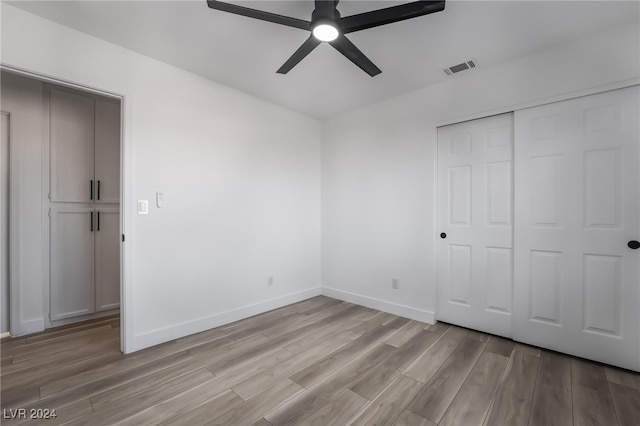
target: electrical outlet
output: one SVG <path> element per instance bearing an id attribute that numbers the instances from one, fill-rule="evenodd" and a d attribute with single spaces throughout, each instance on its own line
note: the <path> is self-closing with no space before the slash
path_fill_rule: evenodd
<path id="1" fill-rule="evenodd" d="M 268 286 L 272 286 L 273 284 L 273 277 L 271 276 L 269 276 L 267 280 L 267 284 Z"/>
<path id="2" fill-rule="evenodd" d="M 395 289 L 399 289 L 399 279 L 395 278 L 392 278 L 392 288 Z"/>

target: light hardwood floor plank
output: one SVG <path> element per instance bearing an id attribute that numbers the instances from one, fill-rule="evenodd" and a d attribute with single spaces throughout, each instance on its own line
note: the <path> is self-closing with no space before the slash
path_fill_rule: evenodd
<path id="1" fill-rule="evenodd" d="M 101 410 L 87 416 L 79 418 L 69 423 L 71 425 L 87 425 L 100 426 L 112 425 L 133 415 L 148 408 L 153 406 L 213 379 L 215 376 L 207 370 L 203 368 L 183 375 L 168 382 L 163 386 L 151 388 L 125 399 L 119 399 L 106 406 Z"/>
<path id="2" fill-rule="evenodd" d="M 408 410 L 404 410 L 400 416 L 396 420 L 393 425 L 396 426 L 436 426 L 436 424 L 424 418 L 419 416 L 412 412 Z"/>
<path id="3" fill-rule="evenodd" d="M 403 373 L 408 376 L 424 383 L 428 382 L 435 373 L 463 341 L 468 331 L 455 327 L 450 327 L 443 333 L 441 338 L 421 356 L 416 362 L 405 369 Z"/>
<path id="4" fill-rule="evenodd" d="M 271 387 L 265 390 L 253 398 L 245 402 L 222 414 L 206 424 L 210 426 L 219 425 L 249 425 L 261 419 L 264 413 L 271 410 L 293 396 L 305 390 L 302 387 L 288 379 L 284 379 Z"/>
<path id="5" fill-rule="evenodd" d="M 413 399 L 418 392 L 424 385 L 420 382 L 403 375 L 399 375 L 390 385 L 387 389 L 383 392 L 374 400 L 366 408 L 352 424 L 362 426 L 378 424 L 392 424 L 401 414 Z"/>
<path id="6" fill-rule="evenodd" d="M 326 404 L 305 421 L 301 423 L 305 426 L 340 426 L 348 424 L 350 419 L 356 415 L 360 409 L 370 401 L 347 389 L 342 392 L 333 400 Z"/>
<path id="7" fill-rule="evenodd" d="M 41 341 L 36 343 L 23 345 L 11 351 L 14 356 L 13 361 L 15 363 L 43 356 L 47 356 L 65 350 L 81 341 L 85 344 L 98 344 L 107 339 L 119 336 L 118 332 L 109 326 L 102 327 L 81 332 L 67 337 L 63 336 L 51 341 Z"/>
<path id="8" fill-rule="evenodd" d="M 554 352 L 546 351 L 542 351 L 540 358 L 539 372 L 537 380 L 544 385 L 567 388 L 571 388 L 571 359 L 568 357 Z"/>
<path id="9" fill-rule="evenodd" d="M 352 332 L 346 331 L 345 336 L 339 335 L 327 341 L 323 344 L 310 349 L 283 362 L 261 373 L 249 378 L 233 387 L 233 390 L 245 400 L 249 399 L 279 381 L 292 375 L 319 360 L 353 340 Z"/>
<path id="10" fill-rule="evenodd" d="M 621 426 L 631 425 L 640 426 L 640 390 L 626 386 L 611 382 L 609 382 L 609 386 L 611 395 L 618 420 Z"/>
<path id="11" fill-rule="evenodd" d="M 526 425 L 529 420 L 539 362 L 540 358 L 520 352 L 513 352 L 510 357 L 503 377 L 496 392 L 486 425 Z"/>
<path id="12" fill-rule="evenodd" d="M 398 330 L 400 329 L 410 322 L 411 320 L 401 317 L 396 317 L 384 322 L 383 325 Z"/>
<path id="13" fill-rule="evenodd" d="M 489 409 L 491 402 L 508 361 L 506 357 L 489 352 L 484 352 L 475 364 L 458 393 L 449 406 L 444 416 L 437 424 L 445 426 L 468 425 L 482 425 Z"/>
<path id="14" fill-rule="evenodd" d="M 150 373 L 184 361 L 191 357 L 184 351 L 162 357 L 156 357 L 150 352 L 115 361 L 89 371 L 52 381 L 40 387 L 40 394 L 42 399 L 48 398 L 62 392 L 67 392 L 72 389 L 110 378 L 112 376 L 116 376 L 116 383 L 118 379 L 131 380 L 137 376 L 139 377 Z"/>
<path id="15" fill-rule="evenodd" d="M 411 339 L 423 330 L 426 324 L 422 323 L 418 321 L 410 321 L 399 329 L 384 342 L 392 346 L 399 347 Z"/>
<path id="16" fill-rule="evenodd" d="M 245 401 L 231 390 L 227 390 L 191 409 L 184 413 L 177 413 L 158 424 L 165 426 L 179 426 L 183 425 L 196 426 L 204 425 L 225 411 L 230 410 L 242 404 Z"/>
<path id="17" fill-rule="evenodd" d="M 487 343 L 478 340 L 465 338 L 421 391 L 409 406 L 409 410 L 435 423 L 439 423 L 478 359 Z"/>
<path id="18" fill-rule="evenodd" d="M 295 354 L 300 354 L 318 346 L 338 335 L 346 336 L 347 335 L 352 336 L 352 340 L 353 340 L 361 335 L 350 331 L 344 331 L 342 323 L 338 322 L 339 323 L 332 324 L 316 333 L 311 334 L 298 339 L 291 343 L 284 346 L 285 349 Z"/>
<path id="19" fill-rule="evenodd" d="M 364 354 L 323 379 L 304 392 L 298 395 L 264 416 L 273 426 L 284 425 L 292 426 L 302 422 L 323 406 L 332 400 L 359 376 L 369 369 L 374 368 L 397 349 L 383 343 L 379 343 L 370 350 Z"/>
<path id="20" fill-rule="evenodd" d="M 570 388 L 548 385 L 538 381 L 536 385 L 532 404 L 531 415 L 529 421 L 529 426 L 560 426 L 573 425 L 572 393 Z"/>
<path id="21" fill-rule="evenodd" d="M 606 377 L 609 382 L 618 384 L 633 388 L 640 391 L 640 373 L 623 370 L 619 368 L 611 367 L 605 367 L 605 373 Z"/>
<path id="22" fill-rule="evenodd" d="M 80 418 L 91 415 L 93 411 L 90 401 L 87 399 L 83 399 L 76 402 L 58 409 L 56 409 L 56 417 L 54 418 L 32 419 L 22 424 L 31 426 L 33 425 L 46 426 L 63 425 Z M 3 422 L 3 426 L 9 426 L 9 424 Z"/>
<path id="23" fill-rule="evenodd" d="M 491 352 L 503 356 L 510 357 L 514 347 L 514 342 L 511 340 L 496 336 L 491 336 L 486 348 L 485 349 L 486 352 Z"/>
<path id="24" fill-rule="evenodd" d="M 393 332 L 393 329 L 381 325 L 365 333 L 361 336 L 320 360 L 315 362 L 297 373 L 291 376 L 292 380 L 306 388 L 323 377 L 329 374 L 355 358 L 364 351 L 384 339 Z"/>
<path id="25" fill-rule="evenodd" d="M 385 322 L 396 318 L 395 316 L 384 312 L 380 312 L 368 320 L 366 320 L 361 322 L 356 325 L 351 326 L 348 330 L 359 334 L 363 334 L 375 328 L 381 326 Z"/>
<path id="26" fill-rule="evenodd" d="M 370 400 L 373 400 L 378 395 L 409 365 L 413 362 L 439 339 L 441 335 L 429 331 L 421 330 L 418 334 L 398 348 L 388 359 L 375 368 L 360 376 L 350 387 L 350 389 Z"/>
<path id="27" fill-rule="evenodd" d="M 605 384 L 605 388 L 597 390 L 582 386 L 573 384 L 572 391 L 574 423 L 583 426 L 593 426 L 608 425 L 613 426 L 618 425 L 617 417 L 614 409 L 609 390 Z"/>

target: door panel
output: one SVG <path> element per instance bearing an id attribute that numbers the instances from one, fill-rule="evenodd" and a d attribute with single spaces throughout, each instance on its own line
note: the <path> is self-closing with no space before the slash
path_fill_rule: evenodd
<path id="1" fill-rule="evenodd" d="M 444 321 L 505 336 L 510 336 L 512 285 L 512 115 L 507 114 L 438 128 L 438 233 L 446 233 L 446 237 L 438 240 L 438 300 L 437 319 Z"/>
<path id="2" fill-rule="evenodd" d="M 96 110 L 95 123 L 95 168 L 96 190 L 96 203 L 119 203 L 120 195 L 120 102 L 113 100 L 109 100 L 97 98 L 95 106 Z"/>
<path id="3" fill-rule="evenodd" d="M 50 194 L 52 202 L 91 202 L 93 189 L 91 183 L 94 179 L 94 100 L 90 97 L 62 90 L 50 89 Z"/>
<path id="4" fill-rule="evenodd" d="M 96 227 L 95 237 L 96 241 L 95 249 L 96 273 L 95 289 L 96 293 L 96 310 L 98 311 L 118 308 L 120 301 L 120 248 L 119 213 L 117 209 L 96 209 L 99 214 L 99 228 Z"/>
<path id="5" fill-rule="evenodd" d="M 51 261 L 50 292 L 50 313 L 52 321 L 87 314 L 94 312 L 94 233 L 91 229 L 91 218 L 92 208 L 82 207 L 52 208 L 50 212 L 51 248 L 50 257 Z"/>
<path id="6" fill-rule="evenodd" d="M 516 172 L 515 231 L 514 338 L 532 344 L 635 370 L 640 370 L 640 250 L 630 250 L 626 241 L 640 239 L 639 115 L 640 94 L 638 86 L 523 110 L 515 112 L 515 168 Z"/>

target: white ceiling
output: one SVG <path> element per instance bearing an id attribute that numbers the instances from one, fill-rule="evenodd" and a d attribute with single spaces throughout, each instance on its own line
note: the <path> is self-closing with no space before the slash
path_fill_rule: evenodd
<path id="1" fill-rule="evenodd" d="M 383 72 L 372 79 L 326 43 L 322 44 L 285 76 L 274 73 L 308 36 L 309 32 L 209 9 L 205 0 L 176 1 L 22 1 L 9 3 L 25 10 L 140 53 L 150 56 L 264 99 L 321 119 L 451 78 L 464 78 L 464 73 L 447 78 L 441 69 L 473 58 L 482 69 L 515 59 L 566 41 L 613 28 L 640 22 L 640 1 L 510 1 L 448 1 L 442 12 L 347 35 Z M 235 2 L 243 5 L 308 20 L 313 9 L 313 1 L 265 1 Z M 342 0 L 337 8 L 344 16 L 407 2 Z"/>

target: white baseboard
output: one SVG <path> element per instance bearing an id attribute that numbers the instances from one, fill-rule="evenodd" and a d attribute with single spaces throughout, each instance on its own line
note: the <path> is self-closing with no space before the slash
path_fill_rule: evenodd
<path id="1" fill-rule="evenodd" d="M 0 333 L 0 339 L 8 337 L 10 337 L 10 332 L 2 332 L 4 333 Z"/>
<path id="2" fill-rule="evenodd" d="M 321 295 L 345 301 L 399 316 L 430 324 L 435 324 L 435 312 L 427 311 L 374 298 L 323 286 L 321 289 Z"/>
<path id="3" fill-rule="evenodd" d="M 154 330 L 134 336 L 132 346 L 127 352 L 133 352 L 162 343 L 172 340 L 217 327 L 252 316 L 321 295 L 321 287 L 313 288 L 242 307 L 223 312 L 210 316 Z"/>

